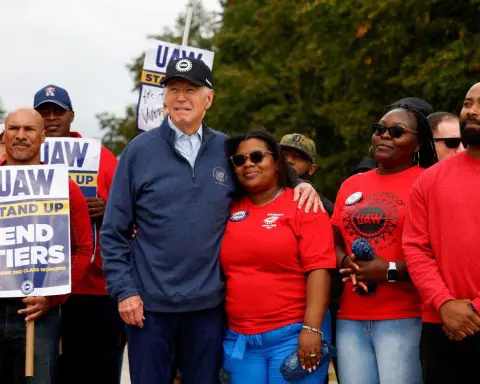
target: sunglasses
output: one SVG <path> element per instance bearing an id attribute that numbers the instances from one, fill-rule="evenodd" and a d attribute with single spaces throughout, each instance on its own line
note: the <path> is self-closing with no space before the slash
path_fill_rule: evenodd
<path id="1" fill-rule="evenodd" d="M 381 124 L 377 123 L 373 124 L 372 125 L 373 133 L 377 136 L 383 135 L 387 130 L 391 138 L 397 138 L 401 137 L 404 133 L 408 131 L 416 134 L 417 132 L 414 130 L 399 126 L 386 127 Z"/>
<path id="2" fill-rule="evenodd" d="M 439 142 L 444 141 L 447 148 L 454 149 L 458 148 L 461 142 L 461 138 L 434 138 L 435 143 L 436 142 Z"/>
<path id="3" fill-rule="evenodd" d="M 251 162 L 255 164 L 261 163 L 266 155 L 268 154 L 273 155 L 273 153 L 269 151 L 266 151 L 256 150 L 254 151 L 253 151 L 249 154 L 245 155 L 241 154 L 236 154 L 231 156 L 230 159 L 232 163 L 235 167 L 240 167 L 244 165 L 249 158 Z"/>

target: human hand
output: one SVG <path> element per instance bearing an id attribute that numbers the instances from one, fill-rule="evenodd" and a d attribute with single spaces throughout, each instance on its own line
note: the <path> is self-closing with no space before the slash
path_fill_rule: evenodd
<path id="1" fill-rule="evenodd" d="M 298 209 L 302 209 L 302 208 L 305 203 L 305 212 L 308 214 L 313 205 L 314 214 L 318 212 L 318 208 L 320 208 L 322 212 L 326 212 L 322 202 L 318 194 L 312 185 L 303 181 L 294 188 L 294 202 L 298 201 Z"/>
<path id="2" fill-rule="evenodd" d="M 360 268 L 355 259 L 355 255 L 353 253 L 344 258 L 343 264 L 344 268 L 340 269 L 339 273 L 343 275 L 342 282 L 347 283 L 345 282 L 351 281 L 354 287 L 353 290 L 355 291 L 359 288 L 368 293 L 368 286 L 363 282 L 358 281 L 356 273 Z"/>
<path id="3" fill-rule="evenodd" d="M 89 211 L 90 216 L 93 220 L 95 218 L 102 217 L 104 214 L 106 205 L 105 204 L 104 200 L 98 197 L 88 197 L 86 199 Z"/>
<path id="4" fill-rule="evenodd" d="M 449 300 L 440 307 L 439 311 L 443 324 L 443 329 L 449 339 L 459 341 L 468 336 L 471 336 L 480 331 L 480 316 L 472 309 L 470 300 L 466 299 L 467 300 Z"/>
<path id="5" fill-rule="evenodd" d="M 143 306 L 143 302 L 139 295 L 135 295 L 127 298 L 123 300 L 118 303 L 118 307 L 119 313 L 123 321 L 127 324 L 137 326 L 143 329 L 145 319 L 144 315 Z"/>
<path id="6" fill-rule="evenodd" d="M 302 368 L 306 369 L 310 372 L 316 369 L 320 361 L 321 357 L 321 349 L 322 335 L 317 333 L 302 329 L 298 339 L 298 354 L 299 358 Z"/>
<path id="7" fill-rule="evenodd" d="M 20 314 L 26 315 L 25 321 L 36 321 L 47 312 L 50 308 L 49 301 L 48 297 L 40 296 L 33 296 L 31 297 L 27 297 L 22 300 L 23 303 L 26 304 L 26 308 L 18 311 L 19 315 Z"/>
<path id="8" fill-rule="evenodd" d="M 376 284 L 383 283 L 387 281 L 387 276 L 386 278 L 389 263 L 374 253 L 374 258 L 369 261 L 357 261 L 358 266 L 360 267 L 356 272 L 357 280 L 364 282 L 368 284 Z"/>

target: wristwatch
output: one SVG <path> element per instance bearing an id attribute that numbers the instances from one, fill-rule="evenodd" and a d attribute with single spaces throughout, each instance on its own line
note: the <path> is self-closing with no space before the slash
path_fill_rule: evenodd
<path id="1" fill-rule="evenodd" d="M 389 283 L 393 283 L 397 281 L 398 277 L 398 271 L 397 266 L 395 262 L 389 262 L 389 263 L 386 276 Z"/>

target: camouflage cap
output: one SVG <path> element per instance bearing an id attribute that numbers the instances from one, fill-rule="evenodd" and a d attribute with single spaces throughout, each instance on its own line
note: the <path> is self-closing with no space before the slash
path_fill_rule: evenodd
<path id="1" fill-rule="evenodd" d="M 293 148 L 305 154 L 312 163 L 315 163 L 316 151 L 316 147 L 314 141 L 303 135 L 296 133 L 288 134 L 283 136 L 280 143 L 280 147 Z"/>

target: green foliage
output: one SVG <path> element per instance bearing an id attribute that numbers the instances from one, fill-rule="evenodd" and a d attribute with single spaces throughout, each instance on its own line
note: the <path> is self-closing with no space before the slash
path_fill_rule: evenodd
<path id="1" fill-rule="evenodd" d="M 480 11 L 480 0 L 275 0 L 224 0 L 221 25 L 216 15 L 207 15 L 204 20 L 194 17 L 189 44 L 216 51 L 214 73 L 216 96 L 213 107 L 206 116 L 207 123 L 216 129 L 227 133 L 242 132 L 263 126 L 280 138 L 284 133 L 301 132 L 316 140 L 319 169 L 316 178 L 317 186 L 330 197 L 334 196 L 341 182 L 368 151 L 370 144 L 370 124 L 379 119 L 385 106 L 402 97 L 415 96 L 426 99 L 438 110 L 458 112 L 465 93 L 472 84 L 480 79 L 480 35 L 477 16 Z M 175 30 L 165 30 L 159 39 L 176 42 L 181 40 L 184 21 L 179 17 Z M 108 136 L 118 151 L 130 136 L 119 133 Z M 130 67 L 137 87 L 143 59 L 139 58 Z M 121 126 L 104 124 L 106 132 Z M 134 124 L 133 114 L 130 122 L 127 117 L 124 124 Z"/>
<path id="2" fill-rule="evenodd" d="M 471 16 L 480 12 L 479 1 L 401 0 L 318 0 L 290 1 L 231 0 L 226 2 L 223 17 L 223 26 L 213 40 L 219 52 L 215 58 L 216 99 L 214 107 L 207 117 L 208 122 L 217 129 L 228 132 L 243 131 L 262 126 L 280 137 L 286 132 L 300 132 L 316 139 L 319 169 L 316 179 L 317 186 L 332 198 L 340 183 L 367 152 L 370 145 L 370 124 L 381 117 L 383 108 L 395 100 L 408 96 L 418 96 L 431 102 L 437 110 L 458 112 L 464 96 L 469 87 L 480 78 L 480 36 L 477 19 Z"/>

